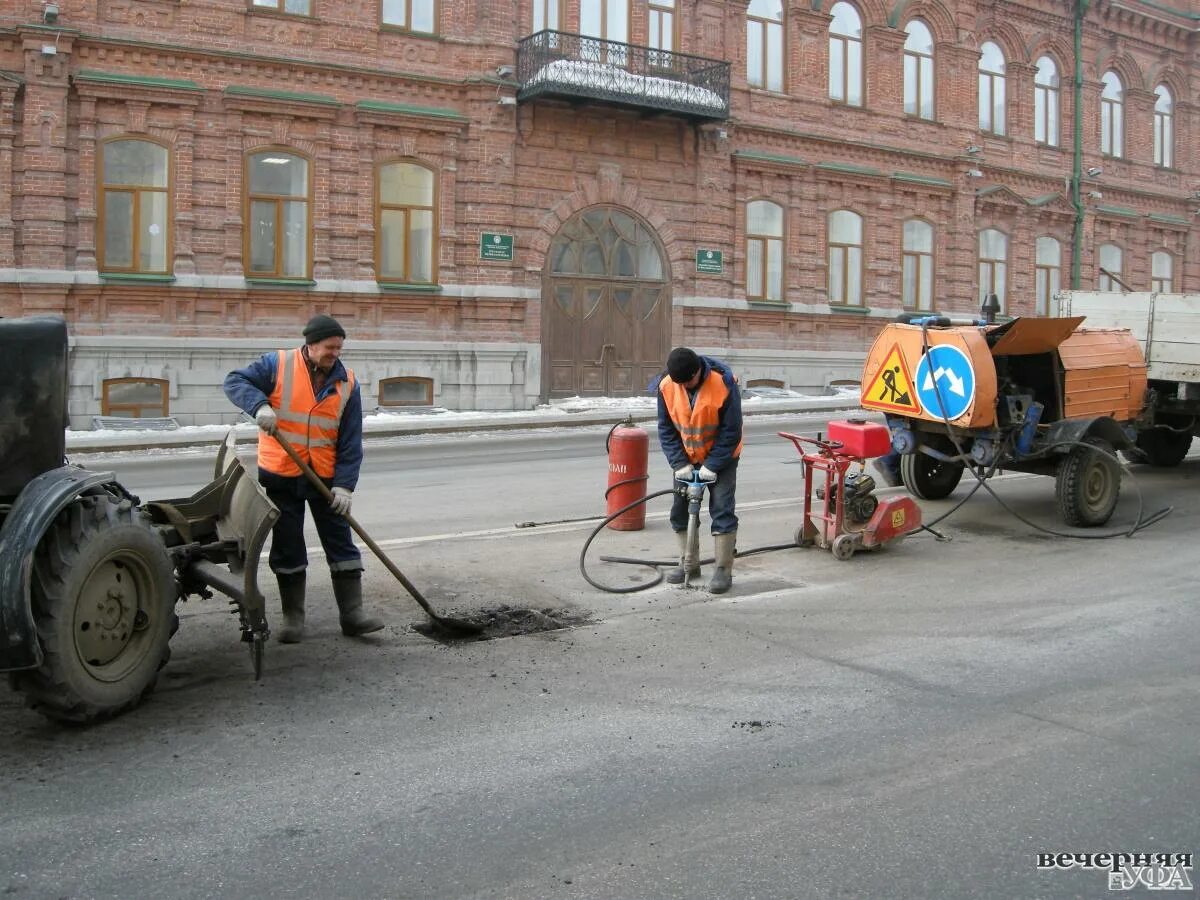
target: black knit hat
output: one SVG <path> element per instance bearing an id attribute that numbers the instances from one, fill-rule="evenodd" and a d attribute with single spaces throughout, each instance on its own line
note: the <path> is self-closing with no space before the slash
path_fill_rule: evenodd
<path id="1" fill-rule="evenodd" d="M 320 314 L 310 319 L 302 332 L 307 344 L 314 344 L 331 337 L 340 337 L 345 339 L 346 333 L 340 324 L 331 316 Z"/>
<path id="2" fill-rule="evenodd" d="M 701 362 L 699 357 L 692 349 L 685 347 L 677 347 L 669 354 L 667 362 L 667 371 L 672 381 L 683 384 L 691 380 L 701 368 Z"/>

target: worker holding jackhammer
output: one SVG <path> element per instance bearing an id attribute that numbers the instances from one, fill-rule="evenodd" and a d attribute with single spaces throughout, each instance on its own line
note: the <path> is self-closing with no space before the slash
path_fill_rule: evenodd
<path id="1" fill-rule="evenodd" d="M 304 535 L 305 504 L 310 509 L 329 567 L 343 635 L 356 636 L 381 630 L 385 623 L 363 612 L 362 587 L 363 564 L 345 516 L 349 514 L 363 456 L 361 395 L 357 379 L 339 359 L 346 333 L 333 317 L 317 314 L 303 328 L 304 346 L 268 353 L 246 367 L 229 373 L 224 382 L 225 393 L 233 403 L 255 418 L 260 430 L 258 442 L 258 479 L 281 514 L 273 528 L 269 564 L 278 581 L 284 622 L 277 636 L 282 643 L 300 643 L 304 633 L 307 556 Z M 332 503 L 325 500 L 273 436 L 281 433 L 333 493 Z"/>
<path id="2" fill-rule="evenodd" d="M 666 374 L 658 385 L 658 426 L 660 445 L 677 481 L 691 481 L 698 468 L 699 479 L 708 484 L 709 510 L 716 559 L 714 573 L 708 585 L 709 592 L 720 594 L 731 588 L 738 519 L 735 512 L 736 475 L 742 444 L 743 423 L 739 388 L 729 366 L 717 359 L 699 355 L 689 348 L 679 347 L 672 350 L 667 359 Z M 685 571 L 687 551 L 688 501 L 681 493 L 675 493 L 669 521 L 676 535 L 680 552 L 680 565 L 668 573 L 665 580 L 677 585 L 698 574 L 699 570 Z"/>

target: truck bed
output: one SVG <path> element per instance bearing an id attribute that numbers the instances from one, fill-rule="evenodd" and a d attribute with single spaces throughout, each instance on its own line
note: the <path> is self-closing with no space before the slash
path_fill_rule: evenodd
<path id="1" fill-rule="evenodd" d="M 1200 294 L 1130 293 L 1083 291 L 1063 291 L 1058 296 L 1060 316 L 1085 315 L 1084 327 L 1128 328 L 1140 343 L 1148 364 L 1148 378 L 1158 381 L 1183 382 L 1200 382 Z"/>

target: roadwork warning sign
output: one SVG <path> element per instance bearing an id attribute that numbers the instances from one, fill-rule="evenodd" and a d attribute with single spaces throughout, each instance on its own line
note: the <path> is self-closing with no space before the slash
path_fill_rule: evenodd
<path id="1" fill-rule="evenodd" d="M 862 397 L 863 404 L 870 408 L 883 409 L 889 411 L 919 415 L 922 410 L 913 386 L 913 380 L 898 344 L 894 344 L 883 363 L 869 383 Z"/>

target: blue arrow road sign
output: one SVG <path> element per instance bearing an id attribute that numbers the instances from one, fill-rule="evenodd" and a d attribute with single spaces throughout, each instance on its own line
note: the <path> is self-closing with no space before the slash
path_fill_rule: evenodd
<path id="1" fill-rule="evenodd" d="M 917 367 L 914 380 L 920 402 L 927 414 L 940 419 L 954 420 L 967 411 L 974 399 L 975 379 L 969 358 L 958 347 L 951 345 L 938 345 L 930 348 Z"/>

